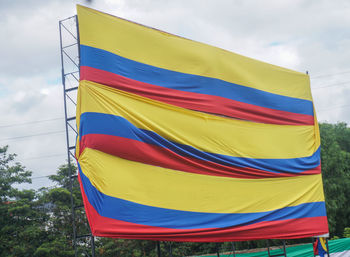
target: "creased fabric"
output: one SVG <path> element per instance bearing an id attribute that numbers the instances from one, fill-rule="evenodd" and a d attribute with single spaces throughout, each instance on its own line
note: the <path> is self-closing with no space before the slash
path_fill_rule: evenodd
<path id="1" fill-rule="evenodd" d="M 80 83 L 78 91 L 77 118 L 78 135 L 76 149 L 79 171 L 79 179 L 85 207 L 93 235 L 120 238 L 180 241 L 233 241 L 275 238 L 300 238 L 328 233 L 328 228 L 321 174 L 320 151 L 320 138 L 307 75 L 251 59 L 217 48 L 146 27 L 78 5 L 78 13 L 80 44 Z"/>

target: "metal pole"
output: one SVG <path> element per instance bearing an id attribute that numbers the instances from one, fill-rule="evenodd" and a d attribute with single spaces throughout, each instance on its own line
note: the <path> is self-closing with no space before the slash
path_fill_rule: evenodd
<path id="1" fill-rule="evenodd" d="M 328 242 L 328 238 L 326 238 L 326 244 L 328 257 L 330 257 L 330 252 Z"/>
<path id="2" fill-rule="evenodd" d="M 161 257 L 160 244 L 159 240 L 158 242 L 157 240 L 157 256 L 160 257 Z"/>
<path id="3" fill-rule="evenodd" d="M 78 51 L 78 58 L 79 72 L 79 76 L 80 74 L 80 55 L 81 57 L 80 52 L 80 39 L 79 26 L 78 19 L 77 15 L 75 15 L 76 25 L 77 35 Z"/>
<path id="4" fill-rule="evenodd" d="M 172 250 L 172 242 L 169 242 L 169 249 L 170 257 L 173 257 Z"/>
<path id="5" fill-rule="evenodd" d="M 75 253 L 75 257 L 77 257 L 76 236 L 75 216 L 74 207 L 74 202 L 72 191 L 73 189 L 72 172 L 70 155 L 69 146 L 69 140 L 67 114 L 66 92 L 65 78 L 64 71 L 64 65 L 62 43 L 62 32 L 61 28 L 62 24 L 60 20 L 59 24 L 60 42 L 60 46 L 61 52 L 60 50 L 61 58 L 61 72 L 63 89 L 64 103 L 65 124 L 66 130 L 66 135 L 67 155 L 69 176 L 69 178 L 70 183 L 69 184 L 69 188 L 71 195 L 70 199 L 71 203 L 72 222 L 73 228 L 73 245 Z"/>
<path id="6" fill-rule="evenodd" d="M 232 246 L 232 250 L 233 256 L 234 257 L 236 256 L 235 251 L 235 246 L 234 242 L 231 242 Z"/>
<path id="7" fill-rule="evenodd" d="M 220 257 L 219 248 L 219 243 L 216 244 L 217 257 Z"/>
<path id="8" fill-rule="evenodd" d="M 91 251 L 92 257 L 95 257 L 95 242 L 94 237 L 91 233 Z"/>
<path id="9" fill-rule="evenodd" d="M 268 256 L 270 257 L 270 248 L 269 241 L 267 238 L 267 244 Z"/>
<path id="10" fill-rule="evenodd" d="M 286 253 L 286 240 L 283 240 L 284 256 L 286 257 L 287 256 Z"/>

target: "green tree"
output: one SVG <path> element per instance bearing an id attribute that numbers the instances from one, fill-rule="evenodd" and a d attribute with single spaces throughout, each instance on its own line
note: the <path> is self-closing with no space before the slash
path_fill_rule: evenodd
<path id="1" fill-rule="evenodd" d="M 344 231 L 343 236 L 346 238 L 350 238 L 350 227 L 346 227 L 345 229 L 344 227 Z"/>
<path id="2" fill-rule="evenodd" d="M 346 226 L 349 226 L 350 222 L 350 197 L 349 199 L 350 191 L 350 130 L 345 123 L 332 124 L 324 123 L 320 123 L 321 145 L 322 172 L 326 202 L 327 212 L 331 236 L 337 236 L 341 237 Z"/>
<path id="3" fill-rule="evenodd" d="M 40 243 L 38 243 L 46 237 L 46 232 L 44 226 L 47 216 L 40 206 L 37 200 L 37 196 L 35 190 L 20 190 L 13 186 L 25 182 L 30 183 L 31 172 L 27 170 L 19 163 L 14 161 L 16 154 L 7 154 L 8 146 L 0 148 L 0 256 L 33 256 L 34 252 Z"/>
<path id="4" fill-rule="evenodd" d="M 50 216 L 47 223 L 47 228 L 50 232 L 49 235 L 36 251 L 34 255 L 36 257 L 65 257 L 74 256 L 73 237 L 73 231 L 71 209 L 71 201 L 69 169 L 68 164 L 66 164 L 59 167 L 56 174 L 49 176 L 49 179 L 56 184 L 53 188 L 43 188 L 42 191 L 40 201 L 45 205 L 50 206 L 49 211 Z M 85 213 L 83 208 L 74 210 L 77 234 L 85 234 L 89 233 Z M 75 206 L 82 206 L 82 200 L 78 182 L 78 181 L 75 179 L 72 186 L 73 200 Z M 79 242 L 78 249 L 79 256 L 85 256 L 81 254 L 85 251 L 89 253 L 89 246 L 83 242 Z M 72 173 L 75 174 L 77 168 L 71 163 Z"/>
<path id="5" fill-rule="evenodd" d="M 27 183 L 32 183 L 30 178 L 32 173 L 28 171 L 19 163 L 14 161 L 16 155 L 7 153 L 8 149 L 8 145 L 4 147 L 0 147 L 0 203 L 2 204 L 12 199 L 17 196 L 18 192 L 17 188 L 13 187 L 14 184 L 18 184 L 26 182 Z"/>

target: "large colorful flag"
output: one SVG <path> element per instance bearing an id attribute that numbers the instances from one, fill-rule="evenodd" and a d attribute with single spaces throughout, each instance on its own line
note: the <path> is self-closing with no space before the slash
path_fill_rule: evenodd
<path id="1" fill-rule="evenodd" d="M 326 238 L 322 237 L 319 237 L 318 239 L 317 237 L 313 245 L 314 255 L 317 255 L 321 257 L 324 257 L 327 253 Z"/>
<path id="2" fill-rule="evenodd" d="M 322 182 L 320 160 L 320 138 L 307 75 L 251 59 L 214 47 L 176 36 L 84 7 L 78 5 L 78 15 L 80 42 L 80 82 L 78 94 L 77 116 L 78 136 L 76 152 L 82 193 L 89 222 L 94 235 L 122 238 L 185 241 L 224 241 L 272 238 L 295 238 L 313 236 L 328 233 L 328 229 Z"/>

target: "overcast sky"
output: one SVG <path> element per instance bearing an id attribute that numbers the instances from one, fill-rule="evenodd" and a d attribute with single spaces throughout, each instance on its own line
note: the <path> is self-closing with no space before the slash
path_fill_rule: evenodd
<path id="1" fill-rule="evenodd" d="M 195 40 L 223 48 L 253 58 L 302 72 L 309 71 L 313 96 L 319 121 L 327 121 L 333 123 L 340 121 L 350 123 L 350 1 L 346 0 L 223 0 L 208 1 L 202 0 L 105 0 L 83 1 L 53 0 L 0 0 L 0 29 L 1 33 L 0 50 L 0 146 L 9 145 L 9 151 L 18 155 L 17 160 L 33 172 L 33 183 L 25 188 L 37 188 L 50 185 L 49 179 L 42 177 L 56 172 L 58 166 L 66 162 L 66 148 L 62 88 L 61 83 L 58 21 L 76 14 L 75 5 L 79 3 L 118 16 Z"/>

